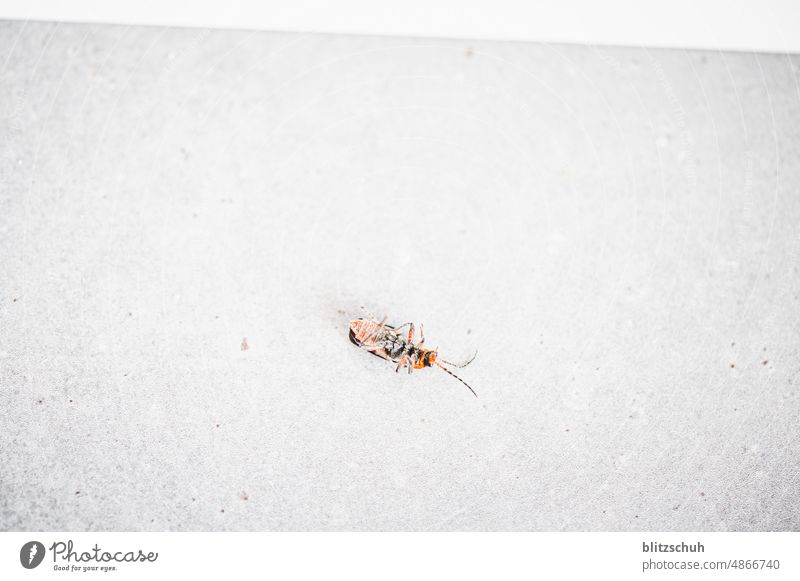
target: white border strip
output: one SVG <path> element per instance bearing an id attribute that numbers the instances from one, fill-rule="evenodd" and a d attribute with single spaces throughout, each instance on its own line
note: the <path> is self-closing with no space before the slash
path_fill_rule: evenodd
<path id="1" fill-rule="evenodd" d="M 787 53 L 800 53 L 800 2 L 792 0 L 662 0 L 657 3 L 638 0 L 548 0 L 537 2 L 517 0 L 396 0 L 391 2 L 372 0 L 302 0 L 259 2 L 252 0 L 139 0 L 132 2 L 102 0 L 4 0 L 0 6 L 0 19 L 12 19 L 268 30 L 426 37 L 507 40 L 730 50 Z"/>
<path id="2" fill-rule="evenodd" d="M 699 581 L 753 579 L 775 581 L 797 580 L 800 573 L 798 559 L 799 533 L 336 533 L 0 533 L 0 579 L 138 580 L 213 579 L 233 580 L 244 579 L 385 580 L 394 581 L 455 579 L 461 581 L 556 579 L 679 580 Z M 32 556 L 31 546 L 39 547 Z"/>

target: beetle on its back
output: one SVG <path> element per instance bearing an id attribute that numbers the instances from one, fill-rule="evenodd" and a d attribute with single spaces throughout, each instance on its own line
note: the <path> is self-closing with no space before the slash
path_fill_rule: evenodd
<path id="1" fill-rule="evenodd" d="M 464 381 L 447 368 L 443 364 L 459 367 L 465 367 L 474 360 L 475 356 L 465 363 L 458 365 L 438 358 L 438 350 L 428 350 L 423 347 L 425 340 L 422 326 L 420 326 L 420 342 L 414 343 L 415 328 L 413 323 L 405 323 L 397 327 L 385 323 L 386 317 L 379 321 L 370 315 L 369 318 L 361 318 L 350 321 L 350 341 L 355 345 L 373 354 L 389 361 L 397 363 L 396 372 L 406 365 L 409 375 L 415 369 L 421 369 L 426 367 L 437 366 L 460 381 L 477 397 L 475 391 Z M 405 327 L 409 327 L 407 337 L 399 332 Z"/>

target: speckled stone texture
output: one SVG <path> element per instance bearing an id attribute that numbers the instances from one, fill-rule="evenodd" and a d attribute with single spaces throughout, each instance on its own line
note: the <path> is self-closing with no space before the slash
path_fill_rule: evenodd
<path id="1" fill-rule="evenodd" d="M 41 23 L 1 22 L 0 27 L 0 530 L 440 530 L 737 531 L 800 530 L 800 82 L 797 56 L 577 46 Z M 348 323 L 362 304 L 394 323 L 424 322 L 428 346 L 457 361 L 479 350 L 475 363 L 460 372 L 480 398 L 437 368 L 406 375 L 349 344 Z"/>

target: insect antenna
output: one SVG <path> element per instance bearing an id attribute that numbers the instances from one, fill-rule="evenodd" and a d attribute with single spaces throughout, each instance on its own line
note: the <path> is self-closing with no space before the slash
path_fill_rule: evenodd
<path id="1" fill-rule="evenodd" d="M 447 361 L 442 359 L 442 362 L 455 367 L 459 368 L 463 368 L 467 366 L 476 358 L 477 354 L 477 350 L 476 350 L 473 356 L 466 362 L 462 364 L 458 364 Z"/>
<path id="2" fill-rule="evenodd" d="M 473 388 L 462 379 L 456 375 L 437 361 L 436 360 L 435 364 L 449 374 L 458 380 L 468 388 L 473 394 L 476 398 L 478 397 L 476 393 Z"/>

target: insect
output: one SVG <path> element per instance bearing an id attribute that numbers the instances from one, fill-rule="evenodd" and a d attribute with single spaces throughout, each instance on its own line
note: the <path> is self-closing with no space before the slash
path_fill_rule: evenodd
<path id="1" fill-rule="evenodd" d="M 399 372 L 405 365 L 410 375 L 414 369 L 422 369 L 426 367 L 437 366 L 461 382 L 477 397 L 476 393 L 471 386 L 442 364 L 460 368 L 465 367 L 475 359 L 477 352 L 468 362 L 461 364 L 455 364 L 439 358 L 437 349 L 430 350 L 423 347 L 425 341 L 423 328 L 420 324 L 420 341 L 414 343 L 415 327 L 413 323 L 405 323 L 397 327 L 386 324 L 386 317 L 379 321 L 367 313 L 369 318 L 359 318 L 351 321 L 349 336 L 353 344 L 377 356 L 397 364 L 395 371 Z M 400 330 L 408 326 L 408 335 L 401 334 Z"/>

